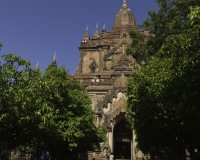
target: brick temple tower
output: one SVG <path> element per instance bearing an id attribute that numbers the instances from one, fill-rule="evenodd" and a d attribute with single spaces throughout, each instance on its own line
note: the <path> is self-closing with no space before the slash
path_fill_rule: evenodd
<path id="1" fill-rule="evenodd" d="M 97 23 L 96 28 L 93 36 L 90 38 L 88 27 L 81 43 L 79 47 L 80 55 L 80 62 L 77 68 L 75 76 L 80 79 L 85 84 L 87 92 L 92 101 L 92 108 L 96 114 L 96 125 L 103 125 L 108 128 L 107 137 L 108 141 L 101 144 L 102 147 L 100 152 L 91 152 L 87 155 L 89 160 L 95 158 L 95 160 L 106 159 L 106 153 L 110 150 L 116 159 L 132 159 L 141 158 L 141 154 L 137 151 L 135 141 L 134 142 L 135 137 L 134 132 L 130 129 L 126 127 L 128 123 L 126 117 L 126 96 L 125 96 L 127 77 L 129 77 L 135 66 L 135 59 L 131 56 L 126 54 L 126 48 L 130 45 L 132 40 L 129 35 L 129 30 L 135 30 L 144 34 L 148 37 L 149 36 L 147 32 L 139 31 L 137 27 L 134 15 L 128 7 L 126 0 L 123 0 L 122 7 L 117 14 L 114 21 L 114 25 L 110 31 L 106 31 L 105 25 L 100 33 Z"/>

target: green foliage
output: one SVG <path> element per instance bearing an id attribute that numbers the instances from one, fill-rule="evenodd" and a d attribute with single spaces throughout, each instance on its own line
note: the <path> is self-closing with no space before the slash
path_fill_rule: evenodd
<path id="1" fill-rule="evenodd" d="M 89 150 L 93 150 L 99 147 L 99 142 L 102 142 L 104 137 L 104 129 L 96 127 L 93 123 L 94 117 L 94 113 L 91 109 L 91 103 L 89 98 L 84 91 L 84 86 L 77 79 L 70 77 L 64 67 L 48 67 L 44 73 L 35 70 L 30 67 L 30 62 L 14 55 L 15 54 L 10 54 L 1 57 L 4 59 L 4 63 L 0 65 L 0 126 L 0 141 L 1 143 L 0 148 L 2 153 L 3 150 L 10 151 L 22 146 L 26 146 L 31 149 L 37 158 L 41 156 L 42 151 L 48 151 L 57 156 L 57 159 L 65 159 L 62 156 L 71 151 L 82 152 Z"/>
<path id="2" fill-rule="evenodd" d="M 142 64 L 146 64 L 146 62 L 150 59 L 151 55 L 148 53 L 151 53 L 147 51 L 152 49 L 147 45 L 146 40 L 147 42 L 147 37 L 144 36 L 146 35 L 139 33 L 141 32 L 132 30 L 131 32 L 130 30 L 130 35 L 132 39 L 132 41 L 131 45 L 127 48 L 126 53 L 132 55 L 132 57 L 136 59 L 137 63 L 141 65 Z"/>
<path id="3" fill-rule="evenodd" d="M 199 139 L 200 130 L 199 126 L 200 120 L 200 82 L 200 60 L 200 39 L 199 35 L 200 31 L 200 7 L 191 7 L 191 12 L 188 17 L 187 24 L 188 25 L 187 29 L 183 30 L 176 34 L 169 34 L 166 32 L 168 36 L 165 40 L 157 53 L 152 58 L 145 67 L 142 67 L 141 71 L 134 72 L 131 79 L 129 80 L 127 88 L 128 104 L 128 116 L 130 120 L 135 119 L 132 122 L 132 126 L 137 135 L 138 147 L 145 153 L 151 153 L 151 155 L 155 155 L 163 159 L 185 159 L 185 148 L 189 151 L 192 159 L 194 158 L 193 153 L 195 148 L 200 149 L 200 137 Z M 160 43 L 160 41 L 156 39 L 155 43 Z M 181 1 L 180 6 L 185 1 Z M 171 11 L 171 9 L 166 9 L 166 11 Z M 161 35 L 158 32 L 158 37 Z"/>
<path id="4" fill-rule="evenodd" d="M 149 14 L 150 18 L 146 19 L 142 25 L 141 26 L 141 27 L 146 29 L 154 36 L 151 36 L 147 44 L 147 45 L 152 49 L 148 50 L 148 54 L 153 55 L 160 49 L 164 42 L 166 38 L 170 35 L 176 35 L 184 32 L 190 29 L 190 23 L 188 17 L 190 11 L 189 7 L 193 7 L 200 6 L 200 4 L 199 0 L 156 0 L 158 4 L 159 9 L 157 13 L 154 11 L 149 11 Z"/>

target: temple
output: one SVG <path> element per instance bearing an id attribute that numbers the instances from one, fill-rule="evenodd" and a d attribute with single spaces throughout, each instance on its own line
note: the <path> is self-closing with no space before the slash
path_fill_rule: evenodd
<path id="1" fill-rule="evenodd" d="M 107 32 L 105 25 L 100 33 L 98 25 L 96 25 L 96 29 L 92 37 L 90 38 L 88 26 L 79 47 L 80 55 L 80 61 L 77 67 L 75 76 L 80 79 L 85 84 L 87 93 L 92 101 L 92 108 L 96 114 L 95 121 L 96 125 L 103 125 L 107 127 L 107 141 L 101 144 L 101 151 L 95 152 L 88 152 L 88 160 L 106 159 L 106 155 L 108 152 L 113 153 L 115 159 L 121 159 L 132 160 L 144 158 L 142 153 L 137 150 L 134 131 L 127 127 L 128 126 L 128 122 L 126 118 L 126 101 L 127 99 L 125 95 L 126 89 L 127 77 L 129 77 L 135 66 L 135 59 L 131 56 L 126 54 L 126 48 L 131 44 L 132 40 L 129 34 L 130 30 L 135 30 L 143 33 L 146 37 L 150 36 L 147 32 L 138 30 L 135 18 L 128 6 L 126 0 L 123 0 L 122 6 L 115 18 L 113 28 Z"/>

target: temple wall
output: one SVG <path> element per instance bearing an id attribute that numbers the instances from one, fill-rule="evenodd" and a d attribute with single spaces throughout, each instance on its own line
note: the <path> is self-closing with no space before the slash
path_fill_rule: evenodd
<path id="1" fill-rule="evenodd" d="M 82 69 L 82 73 L 91 73 L 90 65 L 95 61 L 95 62 L 97 66 L 97 68 L 95 70 L 96 73 L 98 71 L 99 57 L 99 52 L 97 51 L 87 51 L 83 57 Z"/>

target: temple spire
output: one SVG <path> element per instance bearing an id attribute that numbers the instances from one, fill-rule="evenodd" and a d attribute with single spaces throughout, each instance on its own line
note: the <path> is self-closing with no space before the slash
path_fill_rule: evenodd
<path id="1" fill-rule="evenodd" d="M 98 38 L 99 37 L 98 24 L 97 22 L 96 27 L 96 29 L 94 33 L 93 38 Z"/>
<path id="2" fill-rule="evenodd" d="M 86 32 L 88 32 L 88 25 L 86 28 Z"/>
<path id="3" fill-rule="evenodd" d="M 105 22 L 103 27 L 104 31 L 106 29 Z"/>
<path id="4" fill-rule="evenodd" d="M 90 38 L 88 30 L 89 30 L 87 25 L 86 30 L 86 32 L 84 36 L 83 37 L 82 43 L 83 42 L 85 42 L 89 40 Z"/>
<path id="5" fill-rule="evenodd" d="M 106 32 L 106 27 L 104 23 L 102 31 L 102 37 Z"/>
<path id="6" fill-rule="evenodd" d="M 96 25 L 96 30 L 98 30 L 98 21 Z"/>
<path id="7" fill-rule="evenodd" d="M 53 66 L 57 67 L 56 58 L 56 51 L 54 54 L 53 62 L 52 60 L 51 66 Z"/>
<path id="8" fill-rule="evenodd" d="M 39 71 L 39 62 L 37 62 L 36 67 L 36 71 Z"/>
<path id="9" fill-rule="evenodd" d="M 56 61 L 56 51 L 54 54 L 54 59 L 52 60 Z"/>
<path id="10" fill-rule="evenodd" d="M 123 9 L 127 9 L 128 8 L 127 3 L 127 1 L 125 0 L 123 0 L 123 4 L 122 7 Z"/>

